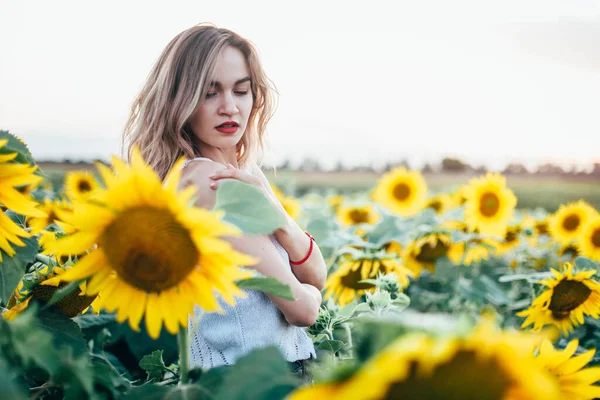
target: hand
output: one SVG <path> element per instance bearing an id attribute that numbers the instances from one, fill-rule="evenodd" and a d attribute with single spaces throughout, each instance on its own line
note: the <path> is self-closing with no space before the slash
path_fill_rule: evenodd
<path id="1" fill-rule="evenodd" d="M 237 169 L 230 164 L 226 164 L 226 169 L 222 169 L 216 172 L 208 178 L 214 181 L 209 185 L 212 189 L 216 190 L 218 186 L 218 181 L 221 179 L 235 179 L 245 183 L 251 184 L 259 189 L 264 192 L 264 189 L 261 180 L 257 177 L 243 170 Z"/>

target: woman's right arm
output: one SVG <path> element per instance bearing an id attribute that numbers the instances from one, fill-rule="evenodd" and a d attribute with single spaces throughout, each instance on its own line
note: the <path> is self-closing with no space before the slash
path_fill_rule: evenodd
<path id="1" fill-rule="evenodd" d="M 267 235 L 246 235 L 239 237 L 226 236 L 221 238 L 230 243 L 235 250 L 241 253 L 249 255 L 259 260 L 257 264 L 250 266 L 266 276 L 272 276 L 290 287 L 295 300 L 291 301 L 274 296 L 267 295 L 281 311 L 288 322 L 296 326 L 309 326 L 315 323 L 322 300 L 320 291 L 312 285 L 300 283 L 291 270 L 290 266 L 286 264 Z M 197 161 L 188 164 L 182 171 L 181 188 L 192 185 L 197 188 L 195 205 L 209 210 L 214 206 L 216 192 L 209 186 L 212 181 L 208 177 L 218 170 L 226 168 L 220 164 L 207 161 Z"/>

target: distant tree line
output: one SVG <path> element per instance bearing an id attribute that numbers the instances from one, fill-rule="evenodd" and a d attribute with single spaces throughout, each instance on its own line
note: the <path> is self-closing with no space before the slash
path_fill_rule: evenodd
<path id="1" fill-rule="evenodd" d="M 288 159 L 276 165 L 277 170 L 293 170 L 307 172 L 366 172 L 377 173 L 386 172 L 396 167 L 403 166 L 410 168 L 409 162 L 403 160 L 396 162 L 387 162 L 382 165 L 378 166 L 372 164 L 368 165 L 362 165 L 346 166 L 339 160 L 333 168 L 324 168 L 317 158 L 307 157 L 298 165 L 294 167 Z M 600 178 L 600 163 L 594 163 L 591 171 L 587 171 L 578 169 L 574 166 L 568 169 L 552 163 L 542 163 L 532 170 L 527 169 L 522 163 L 510 163 L 501 170 L 497 171 L 505 175 L 571 176 L 579 176 L 596 177 Z M 445 157 L 438 164 L 426 163 L 418 169 L 424 174 L 433 173 L 478 174 L 484 174 L 489 171 L 485 165 L 473 166 L 468 163 L 456 158 Z"/>
<path id="2" fill-rule="evenodd" d="M 394 168 L 401 166 L 412 168 L 406 160 L 401 160 L 397 162 L 388 162 L 378 165 L 377 164 L 346 166 L 339 160 L 333 168 L 324 168 L 321 162 L 313 157 L 307 157 L 298 165 L 294 165 L 288 160 L 284 160 L 276 165 L 277 170 L 289 170 L 305 172 L 354 172 L 377 173 L 387 172 Z M 567 169 L 552 163 L 542 163 L 532 170 L 527 169 L 522 163 L 510 163 L 498 172 L 508 176 L 520 175 L 527 176 L 558 176 L 565 177 L 572 176 L 600 178 L 600 163 L 594 163 L 591 171 L 580 170 L 574 167 Z M 487 173 L 488 169 L 485 165 L 473 166 L 457 158 L 445 157 L 438 164 L 426 163 L 421 167 L 411 169 L 418 169 L 425 174 L 437 173 L 470 174 L 478 175 Z M 66 164 L 72 166 L 80 166 L 84 168 L 90 165 L 89 161 L 65 159 L 61 161 L 39 161 L 39 165 L 58 164 Z M 93 160 L 106 163 L 101 160 Z"/>

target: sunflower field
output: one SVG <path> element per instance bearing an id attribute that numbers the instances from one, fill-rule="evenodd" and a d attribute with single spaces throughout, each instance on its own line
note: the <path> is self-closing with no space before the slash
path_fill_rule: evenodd
<path id="1" fill-rule="evenodd" d="M 98 174 L 69 172 L 60 191 L 53 188 L 23 142 L 4 130 L 0 133 L 0 304 L 0 391 L 2 399 L 571 399 L 600 399 L 600 355 L 595 354 L 600 340 L 600 213 L 583 199 L 562 205 L 555 211 L 517 208 L 518 200 L 501 174 L 489 173 L 451 190 L 433 192 L 419 172 L 397 167 L 381 176 L 369 190 L 344 195 L 319 191 L 296 197 L 273 186 L 273 191 L 292 218 L 315 237 L 329 268 L 317 323 L 306 329 L 317 349 L 317 358 L 307 363 L 307 375 L 298 378 L 276 347 L 258 348 L 232 364 L 204 371 L 189 364 L 188 322 L 195 306 L 207 313 L 220 311 L 219 299 L 232 305 L 250 289 L 292 299 L 290 288 L 249 268 L 257 260 L 235 251 L 222 235 L 269 234 L 283 223 L 257 188 L 236 181 L 220 184 L 214 209 L 208 211 L 192 206 L 196 188 L 180 186 L 181 159 L 162 182 L 137 151 L 129 164 L 113 156 L 110 166 L 96 164 Z"/>

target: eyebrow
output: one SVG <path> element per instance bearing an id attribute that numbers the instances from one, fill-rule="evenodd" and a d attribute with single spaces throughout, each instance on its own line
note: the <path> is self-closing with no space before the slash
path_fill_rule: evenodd
<path id="1" fill-rule="evenodd" d="M 236 86 L 249 81 L 250 82 L 251 82 L 251 78 L 248 76 L 238 80 L 234 83 L 234 86 Z M 213 87 L 219 88 L 223 86 L 222 85 L 220 82 L 216 81 L 211 81 L 210 86 Z"/>

